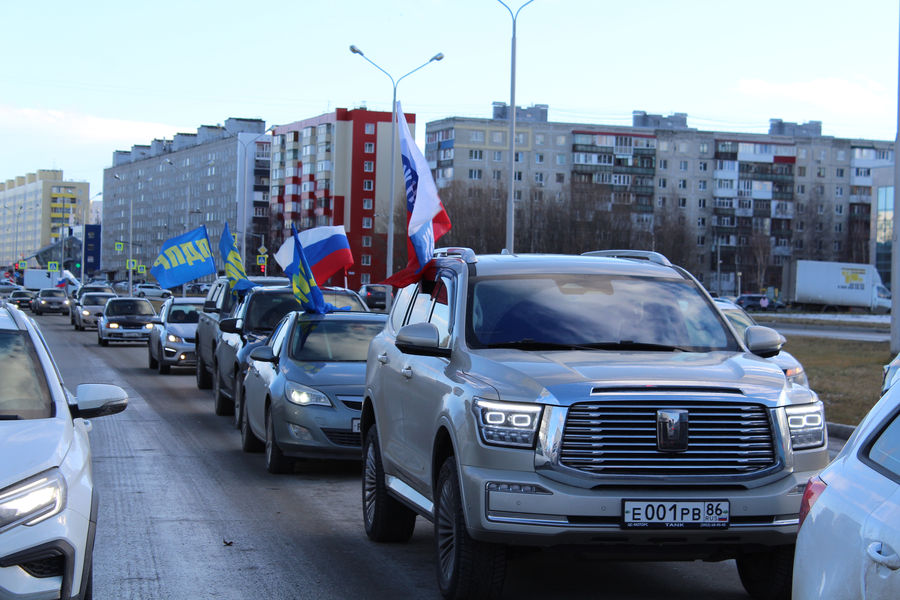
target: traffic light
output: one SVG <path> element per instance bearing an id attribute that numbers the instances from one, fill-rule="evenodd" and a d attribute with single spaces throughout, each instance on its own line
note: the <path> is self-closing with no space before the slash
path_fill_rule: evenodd
<path id="1" fill-rule="evenodd" d="M 266 268 L 264 264 L 262 265 L 258 265 L 260 266 L 260 270 L 262 274 L 265 274 L 265 268 Z"/>

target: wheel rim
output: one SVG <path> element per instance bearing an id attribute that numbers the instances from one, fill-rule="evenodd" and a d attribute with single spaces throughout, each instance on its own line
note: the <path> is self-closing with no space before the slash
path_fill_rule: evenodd
<path id="1" fill-rule="evenodd" d="M 370 524 L 373 522 L 376 505 L 376 498 L 377 476 L 374 444 L 368 444 L 366 453 L 364 481 L 364 504 L 366 520 Z"/>
<path id="2" fill-rule="evenodd" d="M 437 524 L 437 546 L 441 572 L 443 579 L 448 583 L 451 579 L 455 564 L 455 549 L 456 545 L 455 534 L 455 507 L 451 482 L 447 479 L 443 484 L 440 491 L 440 499 Z"/>

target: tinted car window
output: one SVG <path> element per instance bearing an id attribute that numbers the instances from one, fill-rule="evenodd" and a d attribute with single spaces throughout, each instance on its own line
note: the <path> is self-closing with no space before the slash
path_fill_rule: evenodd
<path id="1" fill-rule="evenodd" d="M 2 385 L 0 385 L 0 420 L 13 418 L 30 419 L 48 418 L 53 416 L 53 406 L 48 388 L 37 356 L 26 337 L 19 332 L 0 332 L 0 363 L 3 367 Z"/>
<path id="2" fill-rule="evenodd" d="M 46 289 L 41 291 L 41 297 L 47 297 L 64 298 L 67 296 L 63 290 L 53 289 Z"/>
<path id="3" fill-rule="evenodd" d="M 391 324 L 394 329 L 397 330 L 402 326 L 411 297 L 417 288 L 417 285 L 413 284 L 400 291 L 394 304 L 391 315 Z"/>
<path id="4" fill-rule="evenodd" d="M 155 311 L 149 301 L 143 300 L 117 300 L 108 303 L 106 310 L 106 316 L 136 315 L 151 316 L 155 315 Z"/>
<path id="5" fill-rule="evenodd" d="M 292 291 L 288 291 L 282 294 L 271 294 L 263 293 L 252 296 L 249 302 L 244 323 L 244 327 L 249 330 L 258 331 L 272 330 L 288 312 L 300 309 L 300 305 L 295 298 Z"/>
<path id="6" fill-rule="evenodd" d="M 689 281 L 613 275 L 559 274 L 533 277 L 476 277 L 471 280 L 469 320 L 467 324 L 467 343 L 476 348 L 522 341 L 568 345 L 613 344 L 624 342 L 673 346 L 692 351 L 737 350 L 736 342 L 728 333 L 719 317 L 693 283 Z"/>
<path id="7" fill-rule="evenodd" d="M 111 297 L 109 296 L 99 296 L 87 295 L 82 298 L 82 305 L 85 306 L 105 306 L 105 305 Z"/>
<path id="8" fill-rule="evenodd" d="M 316 320 L 304 319 L 293 329 L 291 337 L 290 356 L 293 360 L 309 362 L 353 361 L 365 362 L 370 341 L 383 329 L 383 322 L 331 320 Z"/>
<path id="9" fill-rule="evenodd" d="M 166 322 L 171 323 L 198 323 L 200 311 L 202 307 L 189 304 L 174 304 L 169 307 L 169 313 Z"/>

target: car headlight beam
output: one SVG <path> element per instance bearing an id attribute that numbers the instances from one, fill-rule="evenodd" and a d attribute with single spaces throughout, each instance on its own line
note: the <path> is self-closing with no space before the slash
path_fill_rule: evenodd
<path id="1" fill-rule="evenodd" d="M 22 524 L 29 526 L 34 525 L 51 517 L 62 511 L 66 504 L 67 488 L 65 480 L 58 470 L 54 469 L 40 474 L 3 490 L 0 494 L 0 533 Z"/>
<path id="2" fill-rule="evenodd" d="M 824 414 L 824 404 L 820 401 L 808 404 L 788 406 L 784 409 L 786 414 L 793 448 L 797 450 L 819 447 L 825 443 L 825 436 L 826 424 Z"/>
<path id="3" fill-rule="evenodd" d="M 475 398 L 473 409 L 483 443 L 490 445 L 524 448 L 533 448 L 542 410 L 542 405 L 530 404 L 518 404 L 506 402 L 496 402 Z"/>

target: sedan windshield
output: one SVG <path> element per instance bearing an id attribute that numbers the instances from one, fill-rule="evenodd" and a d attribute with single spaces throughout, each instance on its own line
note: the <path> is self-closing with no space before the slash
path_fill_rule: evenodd
<path id="1" fill-rule="evenodd" d="M 53 414 L 53 404 L 36 355 L 21 333 L 3 332 L 0 335 L 0 365 L 3 365 L 3 383 L 0 387 L 0 420 L 50 418 Z"/>
<path id="2" fill-rule="evenodd" d="M 474 348 L 519 347 L 526 350 L 588 349 L 626 351 L 705 352 L 717 350 L 738 351 L 738 345 L 719 316 L 692 281 L 619 275 L 581 274 L 540 274 L 528 276 L 471 278 L 467 325 L 467 343 Z"/>
<path id="3" fill-rule="evenodd" d="M 118 300 L 109 302 L 106 308 L 106 316 L 112 316 L 140 315 L 143 316 L 154 316 L 155 312 L 150 302 L 145 300 L 130 299 L 128 300 Z"/>
<path id="4" fill-rule="evenodd" d="M 82 304 L 85 306 L 104 306 L 107 302 L 107 301 L 114 296 L 85 295 L 82 300 Z"/>
<path id="5" fill-rule="evenodd" d="M 383 321 L 362 321 L 301 319 L 298 326 L 294 327 L 290 343 L 290 359 L 307 362 L 355 361 L 362 362 L 366 361 L 368 348 L 371 341 L 383 328 Z"/>
<path id="6" fill-rule="evenodd" d="M 66 296 L 65 292 L 60 289 L 46 289 L 41 291 L 41 297 L 65 298 Z"/>

